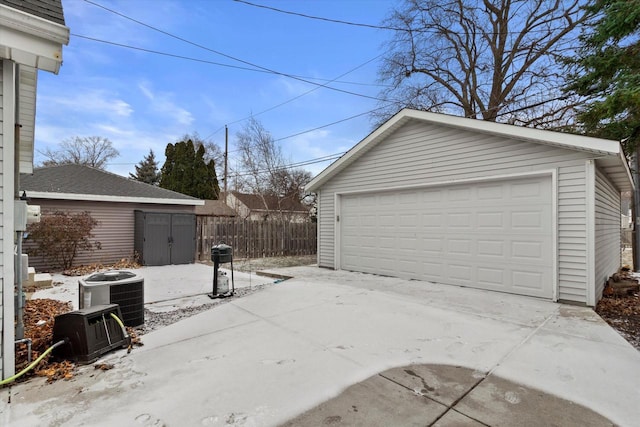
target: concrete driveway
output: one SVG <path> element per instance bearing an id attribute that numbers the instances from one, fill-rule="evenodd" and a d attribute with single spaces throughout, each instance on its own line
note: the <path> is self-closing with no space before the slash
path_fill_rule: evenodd
<path id="1" fill-rule="evenodd" d="M 0 390 L 0 424 L 14 426 L 53 425 L 121 425 L 178 426 L 223 425 L 266 426 L 289 422 L 293 425 L 385 425 L 371 404 L 358 406 L 350 402 L 386 402 L 379 392 L 390 385 L 379 379 L 384 378 L 413 393 L 388 393 L 391 408 L 402 408 L 394 422 L 411 426 L 421 403 L 411 405 L 412 398 L 441 400 L 442 407 L 419 418 L 421 425 L 506 425 L 513 415 L 532 408 L 521 424 L 537 425 L 535 413 L 546 407 L 546 418 L 564 426 L 577 420 L 571 414 L 584 412 L 577 404 L 590 410 L 583 424 L 635 426 L 640 418 L 640 354 L 589 309 L 528 298 L 464 288 L 307 267 L 277 270 L 294 278 L 143 336 L 144 345 L 127 355 L 121 350 L 102 359 L 116 366 L 107 372 L 84 366 L 73 380 L 50 384 L 37 380 Z M 453 388 L 461 395 L 446 403 L 443 396 Z M 348 418 L 330 411 L 350 411 Z M 535 401 L 550 402 L 535 406 Z"/>

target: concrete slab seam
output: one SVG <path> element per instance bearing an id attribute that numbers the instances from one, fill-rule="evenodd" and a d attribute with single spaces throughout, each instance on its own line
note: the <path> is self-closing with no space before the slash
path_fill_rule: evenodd
<path id="1" fill-rule="evenodd" d="M 238 324 L 215 330 L 210 332 L 204 333 L 186 338 L 185 339 L 177 340 L 164 344 L 159 345 L 151 348 L 142 347 L 142 348 L 136 350 L 136 353 L 144 353 L 149 351 L 153 351 L 160 348 L 167 347 L 174 344 L 185 343 L 190 341 L 199 339 L 205 336 L 214 335 L 220 332 L 226 331 L 241 327 L 255 323 L 259 321 L 259 319 L 253 320 Z"/>
<path id="2" fill-rule="evenodd" d="M 484 376 L 477 381 L 467 390 L 459 397 L 453 402 L 450 405 L 444 402 L 442 402 L 434 398 L 420 393 L 420 396 L 427 399 L 444 406 L 448 409 L 438 416 L 429 426 L 434 425 L 450 411 L 458 412 L 457 413 L 473 420 L 485 426 L 490 427 L 490 426 L 477 419 L 459 411 L 454 408 L 459 402 L 476 388 L 480 383 L 486 379 L 487 373 L 484 373 Z M 382 374 L 377 374 L 381 377 L 397 385 L 406 389 L 411 392 L 416 393 L 414 390 L 401 383 L 390 378 Z"/>
<path id="3" fill-rule="evenodd" d="M 520 348 L 528 341 L 539 331 L 547 324 L 554 315 L 552 314 L 547 317 L 541 324 L 532 331 L 519 343 L 512 348 L 509 352 L 499 359 L 496 363 L 487 373 L 485 378 L 493 374 L 496 369 L 515 352 Z"/>

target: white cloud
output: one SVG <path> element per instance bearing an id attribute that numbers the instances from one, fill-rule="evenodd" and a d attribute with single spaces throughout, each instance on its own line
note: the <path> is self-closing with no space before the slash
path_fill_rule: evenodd
<path id="1" fill-rule="evenodd" d="M 134 111 L 131 105 L 124 100 L 110 94 L 106 90 L 100 89 L 79 89 L 77 93 L 72 94 L 68 93 L 62 94 L 56 96 L 39 94 L 39 104 L 43 106 L 47 109 L 51 109 L 58 112 L 63 109 L 69 112 L 93 113 L 111 117 L 115 116 L 120 117 L 129 117 Z"/>
<path id="2" fill-rule="evenodd" d="M 141 82 L 138 87 L 144 96 L 150 101 L 149 108 L 152 111 L 165 115 L 167 120 L 174 120 L 179 124 L 187 127 L 191 125 L 195 120 L 191 112 L 186 109 L 179 106 L 172 100 L 173 94 L 166 92 L 154 92 L 149 83 L 145 82 Z"/>

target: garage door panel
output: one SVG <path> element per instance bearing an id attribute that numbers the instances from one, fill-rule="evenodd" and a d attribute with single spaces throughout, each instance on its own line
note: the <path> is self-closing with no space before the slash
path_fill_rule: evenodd
<path id="1" fill-rule="evenodd" d="M 448 218 L 447 225 L 450 227 L 461 229 L 462 228 L 470 228 L 472 225 L 471 214 L 466 212 L 455 212 L 447 215 L 447 220 Z"/>
<path id="2" fill-rule="evenodd" d="M 422 227 L 426 227 L 430 228 L 441 229 L 444 225 L 444 215 L 440 213 L 430 213 L 422 215 L 422 224 L 421 222 Z"/>
<path id="3" fill-rule="evenodd" d="M 515 259 L 532 260 L 542 260 L 544 256 L 544 242 L 518 241 L 511 241 L 511 257 Z"/>
<path id="4" fill-rule="evenodd" d="M 497 287 L 502 288 L 505 284 L 504 278 L 505 272 L 503 269 L 495 268 L 479 267 L 477 270 L 477 280 L 480 285 Z"/>
<path id="5" fill-rule="evenodd" d="M 452 263 L 448 264 L 449 274 L 448 276 L 452 279 L 457 281 L 463 284 L 467 284 L 471 282 L 472 278 L 473 267 L 465 264 L 459 264 Z"/>
<path id="6" fill-rule="evenodd" d="M 504 258 L 505 252 L 505 242 L 500 240 L 483 240 L 477 239 L 477 252 L 478 256 L 495 257 Z"/>
<path id="7" fill-rule="evenodd" d="M 341 259 L 341 268 L 351 270 L 446 283 L 552 298 L 552 194 L 550 177 L 532 178 L 500 181 L 384 193 L 347 196 L 341 197 Z"/>
<path id="8" fill-rule="evenodd" d="M 457 255 L 468 256 L 472 255 L 472 241 L 468 239 L 449 239 L 447 247 L 448 247 L 448 255 Z"/>
<path id="9" fill-rule="evenodd" d="M 477 222 L 477 226 L 480 230 L 490 228 L 493 229 L 501 229 L 505 226 L 504 216 L 504 212 L 478 212 L 476 216 Z"/>

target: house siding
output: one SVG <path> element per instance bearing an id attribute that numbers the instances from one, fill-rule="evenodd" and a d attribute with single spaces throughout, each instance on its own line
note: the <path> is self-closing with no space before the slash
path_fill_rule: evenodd
<path id="1" fill-rule="evenodd" d="M 621 197 L 620 193 L 613 185 L 602 171 L 596 169 L 595 184 L 595 277 L 595 293 L 596 303 L 602 297 L 605 281 L 620 268 L 621 261 L 621 239 L 620 232 L 621 224 L 620 209 Z"/>
<path id="2" fill-rule="evenodd" d="M 3 303 L 4 299 L 4 289 L 5 285 L 4 280 L 3 255 L 2 244 L 0 241 L 0 379 L 5 378 L 4 365 L 5 334 L 4 325 L 4 313 L 6 308 Z M 2 186 L 3 184 L 2 176 L 3 164 L 4 134 L 3 105 L 4 101 L 3 96 L 4 89 L 3 76 L 3 61 L 0 59 L 0 206 L 1 204 L 0 212 L 4 211 L 4 206 Z M 1 239 L 4 233 L 3 226 L 4 221 L 0 221 L 0 237 Z"/>
<path id="3" fill-rule="evenodd" d="M 21 140 L 19 158 L 20 173 L 31 173 L 33 170 L 33 157 L 36 102 L 37 78 L 37 71 L 35 68 L 22 65 L 20 68 L 20 109 L 19 113 L 20 127 L 20 138 Z"/>
<path id="4" fill-rule="evenodd" d="M 558 298 L 586 304 L 586 229 L 585 206 L 586 201 L 585 182 L 585 160 L 592 158 L 590 154 L 475 132 L 457 130 L 444 126 L 411 120 L 391 134 L 387 138 L 364 153 L 361 157 L 322 186 L 320 198 L 319 229 L 320 245 L 318 258 L 320 266 L 335 268 L 335 194 L 343 192 L 389 189 L 406 186 L 415 186 L 469 179 L 540 171 L 557 170 L 558 242 Z"/>
<path id="5" fill-rule="evenodd" d="M 90 252 L 86 251 L 77 255 L 74 261 L 74 265 L 83 265 L 95 263 L 109 264 L 124 258 L 132 259 L 134 255 L 134 210 L 150 212 L 195 213 L 195 207 L 180 205 L 166 205 L 134 203 L 100 202 L 33 199 L 31 204 L 40 205 L 44 216 L 48 212 L 53 212 L 57 210 L 72 212 L 80 212 L 87 211 L 99 222 L 93 232 L 95 241 L 101 242 L 101 249 Z M 29 256 L 29 265 L 35 268 L 39 271 L 50 270 L 54 267 L 41 257 L 33 257 Z M 24 248 L 34 245 L 27 240 Z"/>
<path id="6" fill-rule="evenodd" d="M 1 330 L 0 337 L 2 341 L 0 351 L 0 378 L 6 378 L 14 374 L 15 366 L 14 361 L 15 357 L 14 350 L 15 331 L 14 316 L 15 311 L 14 302 L 14 234 L 13 230 L 14 216 L 14 193 L 13 177 L 14 173 L 14 157 L 15 71 L 14 62 L 7 60 L 0 60 L 0 221 L 0 326 Z"/>

